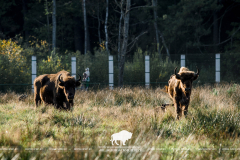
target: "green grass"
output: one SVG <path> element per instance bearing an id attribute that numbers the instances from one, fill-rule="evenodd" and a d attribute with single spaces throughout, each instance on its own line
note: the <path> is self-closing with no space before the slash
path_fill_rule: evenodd
<path id="1" fill-rule="evenodd" d="M 206 86 L 194 88 L 192 93 L 188 116 L 179 120 L 175 120 L 175 111 L 173 107 L 169 107 L 165 113 L 161 112 L 156 113 L 154 109 L 164 103 L 172 103 L 172 101 L 166 93 L 160 88 L 155 89 L 133 88 L 116 89 L 112 91 L 107 89 L 96 91 L 77 91 L 74 101 L 74 109 L 71 111 L 63 111 L 57 110 L 52 106 L 46 106 L 42 105 L 35 109 L 33 94 L 29 94 L 27 99 L 22 102 L 18 102 L 18 94 L 12 93 L 0 94 L 0 159 L 7 159 L 15 158 L 24 159 L 127 159 L 210 159 L 237 159 L 240 155 L 240 114 L 239 110 L 240 89 L 239 85 L 234 84 L 232 85 L 219 85 L 215 87 Z M 122 150 L 112 151 L 113 147 L 110 140 L 112 134 L 122 131 L 123 129 L 133 133 L 132 138 L 126 142 L 126 146 L 122 146 Z M 140 151 L 126 151 L 134 146 L 139 148 Z M 83 151 L 84 148 L 92 150 L 87 151 Z"/>

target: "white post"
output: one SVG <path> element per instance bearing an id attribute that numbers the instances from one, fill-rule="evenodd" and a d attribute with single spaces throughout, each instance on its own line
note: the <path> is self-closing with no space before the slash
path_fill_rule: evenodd
<path id="1" fill-rule="evenodd" d="M 34 84 L 33 86 L 34 82 L 34 81 L 37 75 L 37 60 L 36 56 L 32 56 L 32 93 L 34 93 Z"/>
<path id="2" fill-rule="evenodd" d="M 215 65 L 216 63 L 215 70 L 215 82 L 218 83 L 220 82 L 220 54 L 219 53 L 215 55 Z"/>
<path id="3" fill-rule="evenodd" d="M 185 67 L 185 55 L 181 55 L 181 67 Z"/>
<path id="4" fill-rule="evenodd" d="M 114 69 L 113 60 L 113 56 L 111 55 L 109 55 L 109 89 L 112 90 L 114 86 Z"/>
<path id="5" fill-rule="evenodd" d="M 71 57 L 71 73 L 74 78 L 76 78 L 76 57 Z"/>
<path id="6" fill-rule="evenodd" d="M 148 88 L 149 88 L 150 84 L 150 57 L 151 56 L 147 55 L 145 57 L 145 87 Z"/>

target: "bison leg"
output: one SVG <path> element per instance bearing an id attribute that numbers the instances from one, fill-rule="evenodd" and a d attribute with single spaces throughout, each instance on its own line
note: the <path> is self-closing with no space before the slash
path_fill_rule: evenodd
<path id="1" fill-rule="evenodd" d="M 126 140 L 121 141 L 123 142 L 123 145 L 126 145 L 125 142 L 126 144 Z"/>
<path id="2" fill-rule="evenodd" d="M 180 105 L 180 101 L 176 98 L 174 102 L 174 104 L 176 112 L 177 116 L 176 114 L 176 119 L 179 120 L 179 119 L 182 115 L 182 109 Z"/>
<path id="3" fill-rule="evenodd" d="M 72 106 L 73 108 L 73 101 L 68 101 L 70 102 L 67 101 L 65 102 L 64 103 L 64 107 L 62 107 L 66 110 L 70 110 L 71 108 Z"/>
<path id="4" fill-rule="evenodd" d="M 187 116 L 188 110 L 188 106 L 186 106 L 183 108 L 183 112 L 184 116 Z"/>
<path id="5" fill-rule="evenodd" d="M 53 104 L 56 104 L 54 105 L 56 109 L 60 109 L 61 106 L 62 108 L 63 104 L 62 102 L 61 104 L 58 102 Z"/>
<path id="6" fill-rule="evenodd" d="M 182 116 L 182 108 L 180 106 L 179 102 L 177 103 L 175 103 L 176 115 L 177 113 L 176 118 L 178 121 Z"/>
<path id="7" fill-rule="evenodd" d="M 117 145 L 119 145 L 117 142 L 117 140 L 114 140 Z"/>
<path id="8" fill-rule="evenodd" d="M 41 100 L 40 96 L 35 94 L 34 97 L 35 103 L 35 105 L 37 108 L 40 103 L 41 105 Z"/>
<path id="9" fill-rule="evenodd" d="M 176 110 L 177 116 L 178 121 L 182 116 L 182 110 L 178 105 Z"/>
<path id="10" fill-rule="evenodd" d="M 55 97 L 54 96 L 53 101 L 54 105 L 56 109 L 61 109 L 59 108 L 63 107 L 63 103 L 62 99 Z"/>
<path id="11" fill-rule="evenodd" d="M 66 109 L 69 110 L 73 107 L 73 100 L 68 101 L 70 102 L 66 102 Z"/>
<path id="12" fill-rule="evenodd" d="M 69 111 L 72 107 L 73 109 L 73 101 L 72 99 L 69 103 Z"/>
<path id="13" fill-rule="evenodd" d="M 41 105 L 40 91 L 40 87 L 34 86 L 34 97 L 35 105 L 37 108 L 40 103 Z"/>

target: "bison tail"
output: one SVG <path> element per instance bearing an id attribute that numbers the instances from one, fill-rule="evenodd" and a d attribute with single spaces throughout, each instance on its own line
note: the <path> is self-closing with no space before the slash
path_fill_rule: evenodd
<path id="1" fill-rule="evenodd" d="M 167 94 L 168 92 L 168 86 L 165 86 L 165 90 L 164 90 Z"/>

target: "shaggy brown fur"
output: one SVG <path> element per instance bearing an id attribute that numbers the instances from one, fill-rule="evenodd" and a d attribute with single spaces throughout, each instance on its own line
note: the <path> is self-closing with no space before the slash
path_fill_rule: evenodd
<path id="1" fill-rule="evenodd" d="M 53 104 L 56 108 L 60 108 L 61 107 L 67 109 L 71 109 L 69 108 L 73 106 L 73 101 L 75 93 L 75 87 L 80 86 L 81 82 L 80 84 L 81 77 L 77 80 L 75 80 L 75 78 L 71 76 L 69 72 L 65 71 L 61 71 L 55 74 L 46 74 L 38 76 L 34 81 L 34 97 L 36 108 L 42 101 L 46 104 Z M 65 107 L 63 106 L 65 103 Z"/>
<path id="2" fill-rule="evenodd" d="M 192 72 L 194 71 L 189 71 L 189 69 L 185 67 L 181 67 L 179 73 L 176 73 L 177 66 L 175 69 L 175 74 L 171 76 L 169 82 L 168 80 L 169 85 L 167 86 L 165 86 L 166 91 L 170 96 L 173 100 L 177 115 L 177 119 L 179 119 L 183 114 L 186 115 L 188 111 L 189 101 L 190 103 L 190 98 L 192 87 L 192 82 L 198 78 L 199 74 L 199 70 L 197 70 L 197 73 Z"/>

